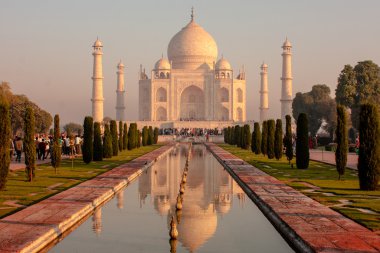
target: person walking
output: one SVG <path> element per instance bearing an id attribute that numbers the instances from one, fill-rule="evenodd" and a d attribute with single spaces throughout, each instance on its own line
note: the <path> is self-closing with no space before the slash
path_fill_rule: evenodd
<path id="1" fill-rule="evenodd" d="M 16 156 L 16 161 L 20 163 L 21 161 L 21 155 L 23 148 L 23 143 L 20 137 L 17 137 L 16 140 L 15 144 Z"/>

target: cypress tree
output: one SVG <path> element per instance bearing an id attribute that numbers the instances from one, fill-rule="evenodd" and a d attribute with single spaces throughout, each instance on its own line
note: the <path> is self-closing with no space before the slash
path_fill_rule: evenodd
<path id="1" fill-rule="evenodd" d="M 287 159 L 289 162 L 290 165 L 290 162 L 293 158 L 293 151 L 291 125 L 291 117 L 290 115 L 286 115 L 286 131 L 284 139 L 284 145 L 286 150 L 285 152 Z"/>
<path id="2" fill-rule="evenodd" d="M 91 162 L 93 158 L 93 118 L 89 116 L 86 116 L 84 120 L 84 124 L 83 126 L 84 130 L 83 149 L 82 153 L 83 157 L 83 161 L 87 164 Z"/>
<path id="3" fill-rule="evenodd" d="M 105 124 L 104 134 L 103 141 L 103 157 L 106 158 L 111 158 L 113 154 L 112 136 L 111 135 L 109 124 Z"/>
<path id="4" fill-rule="evenodd" d="M 228 144 L 233 145 L 237 144 L 235 142 L 235 127 L 233 126 L 231 127 L 230 138 L 230 143 Z"/>
<path id="5" fill-rule="evenodd" d="M 254 154 L 256 150 L 257 149 L 256 144 L 256 134 L 255 129 L 256 131 L 255 127 L 256 128 L 254 124 L 254 128 L 254 129 L 251 136 L 252 140 L 251 138 L 251 150 Z M 257 123 L 253 123 L 255 124 Z"/>
<path id="6" fill-rule="evenodd" d="M 157 144 L 158 142 L 159 130 L 156 126 L 154 129 L 154 140 L 153 144 Z"/>
<path id="7" fill-rule="evenodd" d="M 122 121 L 119 121 L 119 137 L 118 141 L 119 151 L 121 152 L 123 149 L 123 125 Z"/>
<path id="8" fill-rule="evenodd" d="M 274 148 L 275 156 L 277 160 L 281 159 L 283 151 L 283 142 L 282 125 L 282 121 L 281 119 L 277 119 L 276 121 L 275 138 Z"/>
<path id="9" fill-rule="evenodd" d="M 261 147 L 261 151 L 264 156 L 267 155 L 267 151 L 268 137 L 268 132 L 267 121 L 263 121 L 262 126 L 262 130 Z"/>
<path id="10" fill-rule="evenodd" d="M 61 152 L 62 148 L 60 146 L 60 124 L 59 115 L 55 115 L 54 118 L 54 128 L 53 145 L 53 149 L 51 157 L 51 164 L 54 169 L 55 167 L 55 173 L 57 173 L 57 168 L 61 167 L 60 166 L 61 160 Z"/>
<path id="11" fill-rule="evenodd" d="M 0 97 L 0 153 L 0 190 L 4 190 L 6 183 L 9 169 L 10 161 L 10 154 L 9 150 L 11 143 L 11 125 L 9 107 L 9 103 L 4 98 Z"/>
<path id="12" fill-rule="evenodd" d="M 223 131 L 224 143 L 227 143 L 227 128 L 224 128 Z"/>
<path id="13" fill-rule="evenodd" d="M 149 126 L 148 133 L 148 139 L 147 143 L 148 145 L 152 145 L 154 142 L 154 135 L 152 126 Z"/>
<path id="14" fill-rule="evenodd" d="M 135 124 L 134 130 L 135 128 L 134 132 L 135 146 L 135 148 L 139 147 L 139 140 L 140 142 L 139 137 L 140 137 L 139 133 L 140 131 L 138 130 L 137 123 L 133 123 Z"/>
<path id="15" fill-rule="evenodd" d="M 308 134 L 308 118 L 306 114 L 304 113 L 300 113 L 297 122 L 297 130 L 296 151 L 296 164 L 298 169 L 307 169 L 309 165 L 309 155 Z"/>
<path id="16" fill-rule="evenodd" d="M 273 159 L 275 156 L 275 122 L 272 118 L 271 120 L 268 120 L 267 125 L 268 130 L 267 145 L 267 155 L 269 159 Z"/>
<path id="17" fill-rule="evenodd" d="M 111 120 L 110 123 L 110 129 L 112 140 L 112 146 L 113 156 L 117 156 L 118 154 L 118 138 L 117 129 L 117 125 L 115 120 Z"/>
<path id="18" fill-rule="evenodd" d="M 142 129 L 142 146 L 146 146 L 148 141 L 148 130 L 147 126 L 144 126 Z"/>
<path id="19" fill-rule="evenodd" d="M 142 138 L 142 134 L 139 129 L 138 131 L 137 129 L 137 138 L 138 136 L 137 142 L 137 146 L 138 148 L 141 147 Z"/>
<path id="20" fill-rule="evenodd" d="M 34 112 L 32 108 L 31 107 L 27 107 L 25 112 L 24 119 L 24 142 L 23 146 L 25 155 L 26 175 L 29 182 L 32 182 L 35 175 L 36 150 L 34 138 L 35 134 L 35 121 Z"/>
<path id="21" fill-rule="evenodd" d="M 251 136 L 250 126 L 247 124 L 245 124 L 244 127 L 244 146 L 243 148 L 245 149 L 249 149 L 251 145 L 251 141 L 252 135 Z"/>
<path id="22" fill-rule="evenodd" d="M 126 150 L 128 146 L 128 132 L 127 123 L 124 123 L 123 132 L 123 150 Z"/>
<path id="23" fill-rule="evenodd" d="M 226 132 L 226 136 L 227 134 L 226 139 L 226 143 L 231 144 L 231 127 L 229 127 L 231 126 L 227 127 Z"/>
<path id="24" fill-rule="evenodd" d="M 335 155 L 336 167 L 339 177 L 339 181 L 341 177 L 343 174 L 344 176 L 345 168 L 347 163 L 348 141 L 347 119 L 345 109 L 342 105 L 337 105 L 337 126 L 335 132 L 336 136 L 337 148 L 335 152 Z"/>
<path id="25" fill-rule="evenodd" d="M 101 138 L 101 133 L 100 124 L 99 122 L 95 122 L 94 125 L 94 132 L 93 151 L 93 160 L 96 161 L 102 161 L 103 159 L 103 148 Z"/>
<path id="26" fill-rule="evenodd" d="M 128 134 L 128 150 L 132 150 L 132 149 L 136 148 L 136 139 L 137 139 L 135 135 L 136 135 L 136 130 L 135 125 L 136 125 L 135 123 L 131 123 L 129 127 Z"/>
<path id="27" fill-rule="evenodd" d="M 367 103 L 360 106 L 360 112 L 359 133 L 360 141 L 358 167 L 359 182 L 361 190 L 375 190 L 378 188 L 378 184 L 380 173 L 380 125 L 378 113 L 378 108 L 373 104 L 369 104 Z"/>
<path id="28" fill-rule="evenodd" d="M 240 132 L 240 127 L 241 126 L 237 125 L 235 127 L 234 139 L 235 138 L 234 142 L 236 146 L 237 145 L 239 148 L 240 146 L 241 139 Z"/>
<path id="29" fill-rule="evenodd" d="M 257 121 L 254 125 L 254 133 L 255 137 L 254 138 L 255 142 L 254 147 L 255 150 L 254 151 L 255 154 L 260 154 L 261 152 L 261 135 L 260 126 L 258 122 Z"/>

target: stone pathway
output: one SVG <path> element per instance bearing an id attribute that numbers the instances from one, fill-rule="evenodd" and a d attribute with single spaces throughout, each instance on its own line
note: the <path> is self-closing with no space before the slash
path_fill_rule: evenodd
<path id="1" fill-rule="evenodd" d="M 335 166 L 335 153 L 331 151 L 325 151 L 314 149 L 310 149 L 310 159 L 313 160 L 318 161 L 329 164 Z M 347 163 L 346 167 L 355 170 L 357 170 L 358 157 L 359 156 L 354 153 L 348 153 L 347 158 Z"/>
<path id="2" fill-rule="evenodd" d="M 140 157 L 132 161 L 117 167 L 94 178 L 24 209 L 12 215 L 6 217 L 0 220 L 0 252 L 38 252 L 50 243 L 57 239 L 62 237 L 63 233 L 67 231 L 84 218 L 91 214 L 98 206 L 110 199 L 120 190 L 141 174 L 143 170 L 152 165 L 158 159 L 171 150 L 175 144 L 169 144 Z"/>
<path id="3" fill-rule="evenodd" d="M 254 167 L 216 145 L 208 142 L 206 145 L 215 156 L 230 173 L 249 196 L 278 230 L 294 247 L 298 252 L 380 252 L 380 236 L 338 213 L 288 186 L 284 183 Z"/>

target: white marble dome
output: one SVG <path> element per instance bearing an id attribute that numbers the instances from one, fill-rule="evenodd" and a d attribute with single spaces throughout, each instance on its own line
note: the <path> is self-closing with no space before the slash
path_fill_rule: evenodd
<path id="1" fill-rule="evenodd" d="M 218 60 L 215 66 L 215 69 L 218 70 L 230 70 L 232 69 L 230 63 L 223 57 L 219 60 Z"/>
<path id="2" fill-rule="evenodd" d="M 162 57 L 162 58 L 158 60 L 155 64 L 155 67 L 153 67 L 157 70 L 169 70 L 171 68 L 169 60 Z"/>
<path id="3" fill-rule="evenodd" d="M 285 42 L 283 43 L 283 47 L 292 47 L 292 46 L 289 40 L 286 38 Z"/>
<path id="4" fill-rule="evenodd" d="M 192 21 L 176 34 L 174 36 L 169 43 L 167 51 L 169 60 L 172 61 L 173 66 L 171 67 L 178 69 L 196 69 L 206 67 L 210 69 L 217 57 L 218 51 L 216 42 L 210 34 L 192 20 Z"/>
<path id="5" fill-rule="evenodd" d="M 94 42 L 93 47 L 102 47 L 103 46 L 101 41 L 98 39 Z"/>

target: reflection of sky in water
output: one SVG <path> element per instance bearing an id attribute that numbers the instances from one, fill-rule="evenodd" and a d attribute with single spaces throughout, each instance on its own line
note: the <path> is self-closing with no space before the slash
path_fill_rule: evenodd
<path id="1" fill-rule="evenodd" d="M 183 209 L 178 213 L 175 208 L 188 149 L 187 145 L 181 145 L 167 156 L 158 161 L 154 166 L 146 171 L 133 183 L 103 207 L 95 212 L 93 216 L 84 223 L 50 251 L 55 252 L 170 252 L 170 248 L 168 231 L 170 222 L 172 216 L 179 220 L 177 227 L 179 234 L 178 239 L 175 243 L 177 252 L 293 252 L 290 248 L 259 210 L 244 193 L 212 155 L 206 150 L 204 146 L 194 145 L 191 151 L 191 157 L 183 201 Z"/>

